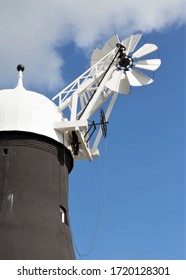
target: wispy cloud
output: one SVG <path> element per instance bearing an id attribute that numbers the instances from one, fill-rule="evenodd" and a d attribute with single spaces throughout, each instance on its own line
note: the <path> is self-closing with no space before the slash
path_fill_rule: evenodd
<path id="1" fill-rule="evenodd" d="M 133 33 L 137 31 L 146 32 L 150 32 L 153 30 L 161 30 L 173 24 L 181 25 L 186 22 L 186 0 L 169 0 L 165 1 L 159 0 L 154 1 L 138 0 L 129 0 L 131 1 L 117 0 L 110 1 L 104 0 L 96 0 L 92 1 L 88 0 L 27 0 L 0 0 L 0 36 L 1 40 L 0 47 L 0 59 L 1 63 L 0 70 L 0 88 L 16 86 L 15 66 L 21 62 L 25 64 L 30 69 L 25 72 L 25 79 L 28 85 L 35 87 L 51 90 L 56 90 L 63 85 L 63 78 L 61 75 L 61 70 L 63 66 L 63 57 L 56 51 L 57 47 L 61 46 L 72 41 L 80 48 L 92 47 L 96 42 L 117 32 L 122 37 Z"/>

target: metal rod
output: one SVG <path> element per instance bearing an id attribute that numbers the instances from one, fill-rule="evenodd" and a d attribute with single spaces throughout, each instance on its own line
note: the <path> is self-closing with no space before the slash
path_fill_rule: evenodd
<path id="1" fill-rule="evenodd" d="M 120 46 L 116 54 L 112 60 L 110 64 L 105 72 L 103 76 L 98 84 L 98 88 L 99 87 L 103 80 L 106 75 L 110 69 L 113 63 L 117 56 L 120 52 L 121 51 L 121 47 Z M 79 119 L 81 118 L 84 112 L 88 106 L 93 97 L 96 92 L 96 90 L 95 90 L 92 95 L 87 104 L 86 105 L 78 118 Z"/>

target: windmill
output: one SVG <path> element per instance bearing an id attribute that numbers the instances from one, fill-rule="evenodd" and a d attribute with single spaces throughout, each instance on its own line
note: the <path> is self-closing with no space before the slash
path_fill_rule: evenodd
<path id="1" fill-rule="evenodd" d="M 119 93 L 124 94 L 130 94 L 131 86 L 141 86 L 151 84 L 153 80 L 142 71 L 155 71 L 160 65 L 160 59 L 150 59 L 140 60 L 158 49 L 155 44 L 145 44 L 137 50 L 137 46 L 143 34 L 136 34 L 120 42 L 116 34 L 106 43 L 102 49 L 95 49 L 91 58 L 91 67 L 52 99 L 55 103 L 39 93 L 26 90 L 23 86 L 23 65 L 18 65 L 17 69 L 19 73 L 18 83 L 15 89 L 4 90 L 0 91 L 0 186 L 0 259 L 75 259 L 69 225 L 68 202 L 68 175 L 72 170 L 74 160 L 85 159 L 92 160 L 99 155 L 98 146 L 102 136 L 106 137 L 108 120 Z M 100 117 L 99 122 L 91 120 L 99 109 Z M 107 104 L 106 114 L 101 108 L 103 104 Z M 58 101 L 58 105 L 54 104 Z"/>
<path id="2" fill-rule="evenodd" d="M 67 132 L 69 135 L 71 146 L 68 147 L 72 152 L 75 159 L 82 159 L 86 158 L 90 160 L 99 155 L 98 147 L 102 134 L 105 135 L 106 127 L 109 117 L 119 93 L 124 94 L 130 94 L 131 86 L 144 86 L 152 83 L 153 79 L 137 69 L 149 70 L 154 72 L 161 64 L 160 59 L 149 59 L 141 60 L 141 58 L 146 56 L 157 50 L 159 48 L 154 44 L 144 44 L 143 46 L 136 50 L 137 45 L 142 37 L 142 34 L 136 34 L 120 42 L 118 35 L 114 35 L 111 39 L 106 42 L 102 49 L 95 49 L 91 58 L 91 67 L 74 81 L 54 97 L 53 101 L 58 100 L 58 109 L 63 115 L 65 119 L 61 122 L 55 123 L 54 128 L 59 131 Z M 92 133 L 91 129 L 93 126 L 93 132 L 97 129 L 94 122 L 90 126 L 88 121 L 91 117 L 110 97 L 111 99 L 104 117 L 102 110 L 100 122 L 101 126 L 93 144 L 91 145 L 90 140 Z M 68 108 L 68 119 L 65 114 Z"/>

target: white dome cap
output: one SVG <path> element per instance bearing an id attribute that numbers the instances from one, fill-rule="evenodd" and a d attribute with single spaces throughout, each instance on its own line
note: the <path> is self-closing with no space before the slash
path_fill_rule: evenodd
<path id="1" fill-rule="evenodd" d="M 25 90 L 23 86 L 22 79 L 22 73 L 23 69 L 18 68 L 19 74 L 18 86 L 14 89 L 0 90 L 0 131 L 22 131 L 31 132 L 47 136 L 59 142 L 63 143 L 63 135 L 61 132 L 54 130 L 54 122 L 60 122 L 62 119 L 62 115 L 58 111 L 57 107 L 51 100 L 44 96 L 38 93 L 30 91 Z"/>

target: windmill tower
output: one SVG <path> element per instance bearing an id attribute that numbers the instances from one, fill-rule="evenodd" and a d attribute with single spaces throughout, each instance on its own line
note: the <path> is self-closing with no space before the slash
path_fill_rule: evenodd
<path id="1" fill-rule="evenodd" d="M 146 70 L 155 71 L 160 65 L 160 59 L 137 60 L 157 50 L 157 46 L 153 44 L 146 44 L 136 51 L 136 47 L 141 38 L 142 34 L 136 34 L 121 42 L 116 34 L 100 49 L 95 49 L 91 59 L 91 67 L 67 87 L 56 95 L 52 100 L 59 101 L 58 106 L 41 94 L 25 90 L 22 82 L 24 67 L 20 64 L 17 69 L 19 73 L 18 86 L 14 89 L 0 91 L 0 259 L 75 259 L 69 225 L 68 202 L 68 175 L 73 167 L 74 160 L 81 159 L 93 160 L 93 158 L 99 156 L 98 146 L 102 135 L 106 137 L 106 126 L 117 97 L 118 93 L 129 94 L 131 86 L 139 86 L 151 84 L 154 80 L 135 68 L 141 68 Z M 107 100 L 108 104 L 106 114 L 101 110 L 99 123 L 90 120 Z"/>
<path id="2" fill-rule="evenodd" d="M 19 75 L 18 86 L 14 89 L 0 91 L 0 190 L 0 259 L 74 259 L 74 255 L 69 228 L 68 205 L 68 175 L 73 167 L 73 158 L 70 152 L 66 147 L 66 140 L 61 133 L 53 129 L 53 121 L 61 121 L 61 115 L 57 110 L 57 106 L 51 101 L 43 95 L 33 92 L 25 90 L 23 86 L 22 79 L 23 65 L 18 66 Z"/>

